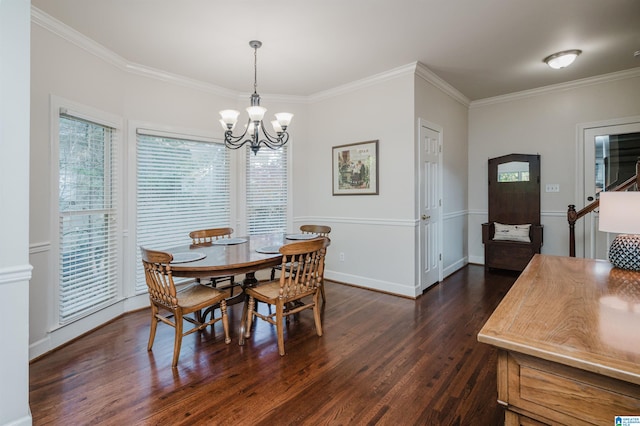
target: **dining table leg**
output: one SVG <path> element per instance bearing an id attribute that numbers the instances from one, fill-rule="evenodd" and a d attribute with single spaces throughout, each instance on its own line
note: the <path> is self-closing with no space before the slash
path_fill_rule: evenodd
<path id="1" fill-rule="evenodd" d="M 245 288 L 250 287 L 254 287 L 258 284 L 258 280 L 255 276 L 255 272 L 247 272 L 245 276 L 245 278 L 242 282 L 242 287 Z"/>
<path id="2" fill-rule="evenodd" d="M 248 302 L 248 296 L 243 291 L 244 295 L 244 299 L 243 308 L 241 319 L 241 323 L 239 333 L 239 345 L 243 346 L 245 342 L 245 329 L 247 321 L 247 316 L 249 313 L 247 308 Z M 255 277 L 255 272 L 249 272 L 245 274 L 245 278 L 242 282 L 243 289 L 250 287 L 254 287 L 258 284 L 258 280 Z"/>
<path id="3" fill-rule="evenodd" d="M 249 296 L 245 294 L 241 319 L 241 323 L 239 331 L 239 337 L 238 341 L 239 346 L 243 346 L 245 343 L 245 332 L 247 321 L 247 315 L 249 314 L 247 306 L 248 306 L 248 298 Z"/>

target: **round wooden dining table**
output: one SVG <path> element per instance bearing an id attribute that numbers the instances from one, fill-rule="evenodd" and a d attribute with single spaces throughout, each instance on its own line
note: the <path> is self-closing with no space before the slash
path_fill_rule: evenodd
<path id="1" fill-rule="evenodd" d="M 220 239 L 214 242 L 196 245 L 188 245 L 173 247 L 165 251 L 170 252 L 174 257 L 171 267 L 172 272 L 175 277 L 206 278 L 245 274 L 245 278 L 243 282 L 243 287 L 254 286 L 257 282 L 255 275 L 256 271 L 272 267 L 280 264 L 282 257 L 278 250 L 282 245 L 294 242 L 291 238 L 283 233 L 276 233 L 235 238 Z"/>
<path id="2" fill-rule="evenodd" d="M 316 238 L 315 234 L 290 234 L 279 233 L 275 234 L 256 235 L 237 238 L 227 238 L 204 244 L 178 246 L 164 251 L 171 253 L 174 257 L 171 268 L 174 277 L 200 278 L 217 277 L 245 274 L 245 278 L 242 282 L 242 288 L 254 286 L 259 282 L 255 277 L 255 271 L 280 265 L 282 261 L 282 254 L 278 251 L 281 246 L 301 240 Z M 244 345 L 245 304 L 241 321 L 239 345 Z M 237 296 L 231 298 L 226 302 L 231 305 L 245 300 L 244 291 Z"/>

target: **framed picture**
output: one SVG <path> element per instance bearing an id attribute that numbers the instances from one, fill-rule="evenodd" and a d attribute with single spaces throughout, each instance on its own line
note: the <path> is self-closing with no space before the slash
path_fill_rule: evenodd
<path id="1" fill-rule="evenodd" d="M 332 169 L 333 195 L 378 195 L 378 140 L 370 141 L 332 147 Z"/>

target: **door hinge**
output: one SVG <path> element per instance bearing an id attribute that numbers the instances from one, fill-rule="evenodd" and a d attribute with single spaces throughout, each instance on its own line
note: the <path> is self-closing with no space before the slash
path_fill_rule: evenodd
<path id="1" fill-rule="evenodd" d="M 439 261 L 442 261 L 442 254 L 439 254 Z"/>

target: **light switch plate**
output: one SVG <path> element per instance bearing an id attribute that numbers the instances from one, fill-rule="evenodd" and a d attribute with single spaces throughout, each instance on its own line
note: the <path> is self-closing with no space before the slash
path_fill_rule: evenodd
<path id="1" fill-rule="evenodd" d="M 560 185 L 558 184 L 546 184 L 545 191 L 546 192 L 560 192 Z"/>

